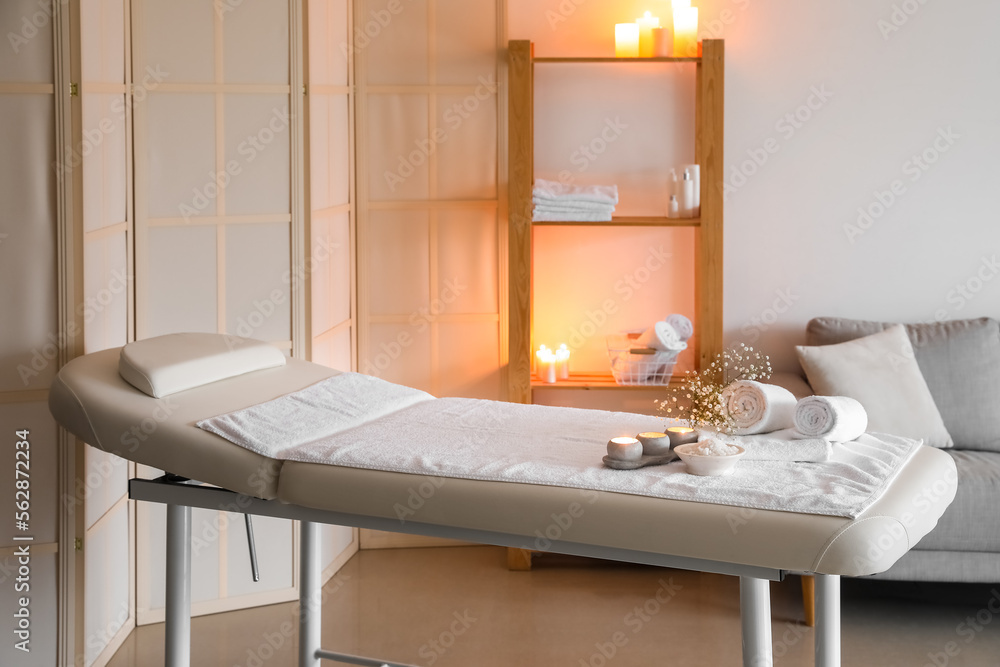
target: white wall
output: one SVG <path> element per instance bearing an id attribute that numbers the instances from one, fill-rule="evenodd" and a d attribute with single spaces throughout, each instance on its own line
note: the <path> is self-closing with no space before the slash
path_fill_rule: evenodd
<path id="1" fill-rule="evenodd" d="M 1000 172 L 996 157 L 1000 142 L 1000 56 L 993 45 L 1000 20 L 1000 3 L 990 0 L 881 0 L 845 2 L 774 0 L 698 0 L 703 36 L 726 38 L 726 181 L 755 153 L 773 149 L 761 166 L 746 163 L 748 177 L 730 181 L 738 186 L 725 203 L 725 324 L 728 340 L 758 341 L 780 368 L 796 367 L 792 345 L 803 342 L 805 323 L 812 317 L 825 315 L 908 321 L 1000 315 L 1000 282 L 990 261 L 1000 245 L 993 195 Z M 647 9 L 667 17 L 668 1 L 558 3 L 510 0 L 510 38 L 535 40 L 537 55 L 613 53 L 613 23 L 631 20 Z M 896 200 L 860 236 L 847 237 L 861 207 L 878 209 L 875 191 L 886 191 L 898 179 Z M 922 171 L 911 159 L 925 152 L 937 161 Z M 784 117 L 797 113 L 809 118 L 795 127 Z M 960 285 L 979 291 L 967 299 L 956 288 Z M 814 90 L 830 91 L 828 99 L 819 99 Z M 954 136 L 950 143 L 941 138 L 950 129 Z"/>

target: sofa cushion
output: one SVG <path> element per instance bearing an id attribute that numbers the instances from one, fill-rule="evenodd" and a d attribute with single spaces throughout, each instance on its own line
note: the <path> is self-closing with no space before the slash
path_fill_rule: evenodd
<path id="1" fill-rule="evenodd" d="M 952 441 L 914 357 L 913 348 L 903 327 L 896 324 L 883 331 L 851 341 L 825 346 L 796 346 L 798 358 L 815 392 L 824 396 L 849 396 L 862 404 L 868 415 L 869 431 L 887 433 L 919 439 L 934 447 L 951 447 Z"/>
<path id="2" fill-rule="evenodd" d="M 921 550 L 964 551 L 1000 553 L 1000 514 L 996 510 L 997 502 L 1000 497 L 1000 454 L 993 452 L 948 450 L 955 461 L 959 480 L 955 499 L 945 511 L 935 528 L 921 540 L 915 548 Z M 913 501 L 914 513 L 919 513 L 927 501 L 918 495 Z M 926 489 L 924 493 L 933 495 L 934 489 Z"/>
<path id="3" fill-rule="evenodd" d="M 925 324 L 905 325 L 919 366 L 956 448 L 1000 451 L 1000 329 L 1000 323 L 990 317 Z M 833 318 L 815 318 L 807 325 L 807 345 L 825 345 L 840 343 L 881 331 L 891 323 Z"/>

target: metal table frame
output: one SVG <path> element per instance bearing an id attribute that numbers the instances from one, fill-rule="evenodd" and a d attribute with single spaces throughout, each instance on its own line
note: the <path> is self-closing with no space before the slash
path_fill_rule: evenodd
<path id="1" fill-rule="evenodd" d="M 190 667 L 191 539 L 191 508 L 231 511 L 237 505 L 245 514 L 300 520 L 300 572 L 299 667 L 319 667 L 321 659 L 369 667 L 413 667 L 398 663 L 332 652 L 320 647 L 321 614 L 319 589 L 321 582 L 319 523 L 448 538 L 506 547 L 531 548 L 530 537 L 483 530 L 459 528 L 416 522 L 401 524 L 399 520 L 327 511 L 255 498 L 217 487 L 208 486 L 167 475 L 153 480 L 134 478 L 129 481 L 129 497 L 135 500 L 167 504 L 165 667 Z M 781 581 L 787 571 L 723 562 L 576 543 L 560 540 L 552 542 L 551 552 L 735 576 L 739 576 L 743 656 L 743 667 L 771 667 L 772 661 L 769 581 Z M 840 576 L 816 574 L 815 666 L 820 667 L 840 667 Z"/>

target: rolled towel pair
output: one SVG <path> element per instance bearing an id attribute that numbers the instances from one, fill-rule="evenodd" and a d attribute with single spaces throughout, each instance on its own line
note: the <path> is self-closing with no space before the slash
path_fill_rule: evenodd
<path id="1" fill-rule="evenodd" d="M 766 434 L 742 436 L 720 436 L 714 433 L 699 433 L 699 441 L 713 437 L 729 444 L 733 444 L 743 447 L 746 452 L 744 460 L 808 462 L 825 462 L 832 456 L 833 442 L 820 438 L 804 438 L 791 428 Z"/>
<path id="2" fill-rule="evenodd" d="M 676 330 L 668 322 L 662 321 L 649 328 L 641 334 L 637 340 L 639 346 L 646 347 L 665 352 L 669 351 L 678 352 L 686 349 L 687 345 L 681 338 Z"/>
<path id="3" fill-rule="evenodd" d="M 854 399 L 847 397 L 810 396 L 798 402 L 792 393 L 784 388 L 755 381 L 742 380 L 733 383 L 724 389 L 721 395 L 725 410 L 732 420 L 734 435 L 752 435 L 793 429 L 803 438 L 817 438 L 838 442 L 852 441 L 864 433 L 867 427 L 867 415 L 862 405 Z"/>

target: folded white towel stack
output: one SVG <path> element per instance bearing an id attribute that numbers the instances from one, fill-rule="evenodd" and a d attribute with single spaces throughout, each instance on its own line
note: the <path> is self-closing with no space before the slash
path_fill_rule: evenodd
<path id="1" fill-rule="evenodd" d="M 735 444 L 746 449 L 745 460 L 808 462 L 825 462 L 831 457 L 833 450 L 833 442 L 820 438 L 804 438 L 791 428 L 762 435 L 734 436 L 724 436 L 711 432 L 699 433 L 699 442 L 709 438 L 720 439 L 728 444 Z"/>
<path id="2" fill-rule="evenodd" d="M 577 186 L 536 178 L 532 193 L 532 200 L 534 205 L 533 221 L 610 221 L 618 200 L 617 186 Z"/>
<path id="3" fill-rule="evenodd" d="M 796 430 L 807 437 L 820 438 L 840 442 L 853 441 L 866 431 L 868 423 L 867 413 L 860 402 L 850 397 L 838 396 L 811 396 L 802 399 L 797 403 L 794 414 L 794 425 Z"/>
<path id="4" fill-rule="evenodd" d="M 691 338 L 693 334 L 693 325 L 690 319 L 681 314 L 675 313 L 666 317 L 665 321 L 672 326 L 680 338 L 680 340 L 685 342 Z"/>
<path id="5" fill-rule="evenodd" d="M 739 380 L 729 385 L 722 391 L 721 398 L 725 409 L 733 422 L 735 435 L 750 435 L 770 432 L 790 428 L 794 425 L 794 414 L 797 401 L 791 392 L 781 387 L 748 380 Z"/>

